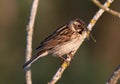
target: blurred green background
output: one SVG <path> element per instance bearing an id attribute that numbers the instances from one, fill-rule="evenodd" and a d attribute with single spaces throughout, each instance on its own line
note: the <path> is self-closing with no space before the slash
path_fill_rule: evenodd
<path id="1" fill-rule="evenodd" d="M 101 18 L 98 21 L 94 27 L 92 33 L 94 37 L 97 41 L 95 44 L 92 40 L 88 41 L 86 40 L 79 49 L 74 58 L 71 64 L 64 73 L 62 77 L 58 82 L 57 84 L 105 84 L 106 81 L 110 76 L 114 70 L 120 63 L 120 19 L 116 17 L 105 12 Z M 24 73 L 22 66 L 24 63 L 26 43 L 26 26 L 28 23 L 30 10 L 32 2 L 32 0 L 0 0 L 0 84 L 25 84 L 25 80 Z M 87 25 L 91 19 L 98 9 L 90 0 L 40 0 L 39 3 L 39 7 L 37 13 L 34 29 L 33 42 L 33 53 L 36 53 L 35 49 L 43 39 L 49 35 L 57 28 L 73 19 L 78 17 L 85 21 Z M 50 81 L 52 77 L 56 72 L 62 62 L 61 60 L 55 57 L 49 55 L 45 57 L 40 59 L 32 65 L 32 74 L 33 84 L 46 84 Z M 115 0 L 113 4 L 112 2 L 111 8 L 115 10 L 120 12 L 120 0 Z M 103 3 L 107 0 L 99 0 Z"/>

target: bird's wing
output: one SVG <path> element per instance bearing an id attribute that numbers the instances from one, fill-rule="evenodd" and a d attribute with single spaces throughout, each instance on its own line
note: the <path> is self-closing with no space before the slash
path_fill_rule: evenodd
<path id="1" fill-rule="evenodd" d="M 50 49 L 59 44 L 69 41 L 71 37 L 74 32 L 66 25 L 62 26 L 64 27 L 61 27 L 58 29 L 52 34 L 43 41 L 41 43 L 36 49 L 40 50 L 39 49 L 41 50 L 46 49 L 44 50 Z"/>

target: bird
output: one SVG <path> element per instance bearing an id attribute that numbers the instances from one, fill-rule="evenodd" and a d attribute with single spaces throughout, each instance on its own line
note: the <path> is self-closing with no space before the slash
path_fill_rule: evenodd
<path id="1" fill-rule="evenodd" d="M 29 65 L 30 65 L 40 58 L 48 55 L 49 54 L 53 54 L 51 55 L 64 59 L 62 60 L 67 60 L 63 57 L 64 55 L 69 56 L 70 53 L 74 53 L 72 54 L 74 55 L 83 41 L 85 39 L 83 39 L 84 37 L 83 36 L 86 32 L 88 35 L 89 31 L 86 26 L 84 22 L 85 21 L 80 20 L 82 19 L 77 18 L 73 20 L 72 20 L 64 25 L 55 30 L 54 32 L 41 42 L 39 46 L 36 48 L 37 52 L 36 54 L 32 56 L 32 58 L 23 65 L 23 68 L 25 68 Z"/>

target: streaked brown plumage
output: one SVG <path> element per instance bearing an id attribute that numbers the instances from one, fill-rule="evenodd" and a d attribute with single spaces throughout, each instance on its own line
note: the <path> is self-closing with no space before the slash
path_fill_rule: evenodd
<path id="1" fill-rule="evenodd" d="M 52 54 L 57 56 L 61 58 L 62 58 L 63 55 L 67 55 L 72 52 L 74 52 L 75 53 L 79 47 L 83 40 L 82 34 L 83 36 L 83 34 L 88 32 L 88 31 L 84 22 L 78 18 L 74 20 L 69 22 L 69 23 L 59 28 L 48 37 L 40 43 L 40 45 L 35 49 L 38 51 L 37 54 L 36 54 L 27 62 L 23 65 L 23 69 L 24 68 L 29 65 L 36 61 L 39 58 L 47 55 L 48 54 Z"/>

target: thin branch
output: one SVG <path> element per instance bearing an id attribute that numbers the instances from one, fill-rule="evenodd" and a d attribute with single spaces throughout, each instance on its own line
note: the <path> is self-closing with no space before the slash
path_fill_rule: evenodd
<path id="1" fill-rule="evenodd" d="M 68 62 L 64 61 L 64 62 L 58 70 L 52 79 L 48 84 L 55 84 L 61 77 L 64 71 L 68 66 L 70 64 L 71 58 L 70 57 L 66 59 Z"/>
<path id="2" fill-rule="evenodd" d="M 55 74 L 52 79 L 48 84 L 55 84 L 61 77 L 65 69 L 67 68 L 71 61 L 71 57 L 67 57 L 69 58 L 65 59 L 69 62 L 64 62 Z M 104 11 L 105 10 L 101 9 L 94 15 L 93 19 L 92 19 L 87 27 L 91 32 L 92 28 L 100 17 L 103 13 Z M 105 7 L 109 7 L 110 5 L 114 0 L 107 0 L 104 5 Z M 89 34 L 85 33 L 84 32 L 82 43 L 84 40 Z"/>
<path id="3" fill-rule="evenodd" d="M 109 13 L 120 18 L 120 13 L 109 8 L 104 6 L 97 0 L 92 0 L 99 8 L 103 9 Z"/>
<path id="4" fill-rule="evenodd" d="M 32 42 L 33 30 L 35 19 L 37 9 L 38 3 L 39 0 L 33 0 L 31 11 L 30 15 L 30 19 L 28 24 L 26 28 L 27 33 L 27 37 L 26 50 L 26 57 L 25 55 L 26 58 L 25 59 L 26 63 L 29 59 L 30 60 L 32 53 Z M 32 84 L 32 80 L 31 71 L 29 68 L 31 66 L 28 66 L 26 70 L 25 68 L 26 75 L 25 73 L 26 77 L 25 76 L 26 79 L 26 84 Z"/>
<path id="5" fill-rule="evenodd" d="M 91 31 L 93 26 L 94 26 L 97 21 L 104 12 L 106 10 L 100 9 L 99 10 L 96 14 L 95 14 L 93 18 L 90 22 L 87 28 Z M 109 5 L 115 0 L 107 0 L 104 4 L 103 6 L 107 7 L 111 6 Z M 94 0 L 92 0 L 92 1 L 93 1 Z"/>
<path id="6" fill-rule="evenodd" d="M 115 68 L 115 70 L 110 78 L 107 82 L 106 84 L 116 84 L 117 82 L 120 78 L 120 64 L 117 68 L 116 70 Z"/>

